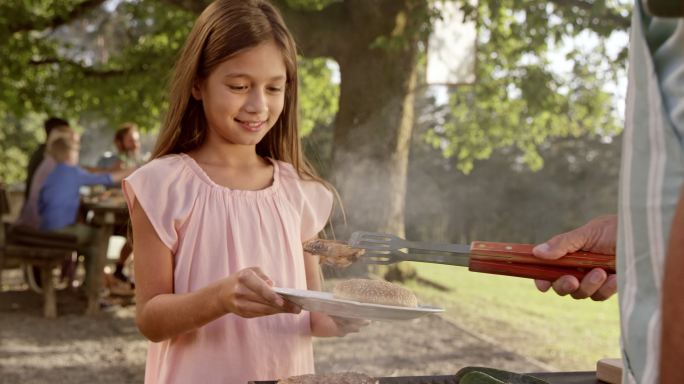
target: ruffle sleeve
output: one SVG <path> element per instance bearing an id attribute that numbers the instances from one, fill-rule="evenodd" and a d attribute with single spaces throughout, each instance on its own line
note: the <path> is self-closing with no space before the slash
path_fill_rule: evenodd
<path id="1" fill-rule="evenodd" d="M 301 225 L 301 241 L 310 240 L 323 230 L 329 219 L 333 208 L 333 194 L 322 183 L 311 180 L 302 180 L 298 175 L 292 165 L 288 163 L 279 162 L 282 172 L 282 178 L 283 186 L 293 207 L 299 214 Z"/>
<path id="2" fill-rule="evenodd" d="M 136 201 L 143 209 L 160 239 L 172 252 L 176 252 L 178 245 L 178 231 L 190 214 L 197 195 L 196 187 L 191 174 L 179 155 L 170 155 L 152 161 L 140 168 L 123 180 L 122 187 L 130 212 Z"/>

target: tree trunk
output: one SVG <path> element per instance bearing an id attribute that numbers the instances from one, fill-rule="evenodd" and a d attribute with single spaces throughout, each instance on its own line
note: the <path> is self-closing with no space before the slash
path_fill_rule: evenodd
<path id="1" fill-rule="evenodd" d="M 387 232 L 404 235 L 404 213 L 409 146 L 413 121 L 413 107 L 416 78 L 416 50 L 394 55 L 380 49 L 362 54 L 350 54 L 339 61 L 342 78 L 339 109 L 335 123 L 332 172 L 332 178 L 342 197 L 348 217 L 348 230 L 366 230 Z"/>
<path id="2" fill-rule="evenodd" d="M 331 180 L 340 193 L 347 218 L 346 226 L 338 213 L 332 221 L 336 238 L 345 239 L 355 230 L 382 231 L 404 236 L 404 215 L 409 147 L 413 124 L 414 98 L 421 26 L 426 23 L 427 5 L 426 0 L 346 0 L 331 5 L 320 11 L 298 11 L 288 7 L 281 1 L 276 1 L 302 52 L 306 56 L 329 56 L 337 60 L 341 74 L 339 110 L 335 120 Z"/>

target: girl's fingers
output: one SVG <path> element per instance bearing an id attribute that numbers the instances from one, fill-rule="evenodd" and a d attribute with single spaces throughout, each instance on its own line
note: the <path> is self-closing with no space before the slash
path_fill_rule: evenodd
<path id="1" fill-rule="evenodd" d="M 370 320 L 361 319 L 347 318 L 331 316 L 331 317 L 336 324 L 341 335 L 344 335 L 350 333 L 356 333 L 360 331 L 364 327 L 370 324 Z"/>
<path id="2" fill-rule="evenodd" d="M 283 300 L 284 304 L 282 306 L 274 305 L 263 297 L 253 291 L 243 287 L 241 292 L 237 297 L 237 307 L 243 308 L 251 304 L 255 304 L 264 307 L 268 307 L 273 309 L 267 314 L 280 313 L 292 313 L 297 314 L 301 312 L 301 307 L 286 300 Z"/>
<path id="3" fill-rule="evenodd" d="M 284 307 L 285 303 L 283 298 L 273 291 L 267 281 L 271 280 L 257 268 L 251 268 L 240 275 L 238 282 L 265 300 L 265 302 L 277 307 L 282 308 Z"/>
<path id="4" fill-rule="evenodd" d="M 258 276 L 263 280 L 270 286 L 273 286 L 274 284 L 272 280 L 258 267 L 253 267 L 249 269 L 251 270 Z"/>
<path id="5" fill-rule="evenodd" d="M 297 314 L 301 312 L 302 308 L 298 305 L 290 301 L 286 300 L 285 299 L 285 304 L 283 308 L 284 312 L 289 313 Z"/>
<path id="6" fill-rule="evenodd" d="M 240 303 L 239 304 L 235 313 L 240 316 L 246 318 L 251 318 L 255 317 L 273 315 L 273 314 L 282 313 L 281 309 L 272 306 L 256 302 L 245 301 Z"/>
<path id="7" fill-rule="evenodd" d="M 345 324 L 345 328 L 351 332 L 358 332 L 364 327 L 369 325 L 371 321 L 365 320 L 358 320 L 360 321 L 356 321 Z"/>

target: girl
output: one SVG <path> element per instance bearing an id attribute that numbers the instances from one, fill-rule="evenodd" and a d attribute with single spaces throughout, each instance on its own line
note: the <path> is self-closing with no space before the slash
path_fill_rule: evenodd
<path id="1" fill-rule="evenodd" d="M 318 313 L 304 313 L 272 291 L 272 286 L 320 290 L 320 276 L 317 258 L 303 254 L 302 242 L 311 239 L 324 227 L 332 208 L 332 193 L 308 166 L 301 153 L 297 125 L 297 71 L 295 43 L 276 10 L 264 0 L 220 0 L 209 5 L 196 22 L 179 57 L 172 82 L 169 109 L 151 161 L 125 180 L 124 187 L 133 226 L 136 282 L 137 322 L 140 331 L 150 340 L 145 383 L 245 383 L 250 380 L 264 380 L 314 372 L 311 336 L 341 336 L 357 329 L 364 323 L 343 321 Z"/>

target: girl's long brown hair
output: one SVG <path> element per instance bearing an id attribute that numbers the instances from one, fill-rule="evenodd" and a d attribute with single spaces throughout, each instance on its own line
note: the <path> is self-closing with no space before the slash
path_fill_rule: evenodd
<path id="1" fill-rule="evenodd" d="M 301 177 L 319 181 L 334 192 L 334 188 L 318 176 L 302 152 L 298 129 L 298 76 L 296 46 L 293 38 L 276 9 L 265 0 L 217 0 L 209 5 L 201 14 L 194 25 L 176 63 L 170 85 L 169 106 L 151 158 L 156 158 L 169 154 L 191 151 L 204 143 L 208 128 L 201 101 L 194 99 L 191 93 L 193 85 L 207 78 L 220 63 L 241 52 L 267 41 L 274 41 L 282 52 L 286 69 L 287 81 L 283 111 L 273 127 L 256 147 L 258 155 L 291 163 Z"/>

